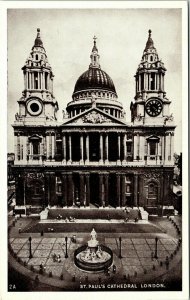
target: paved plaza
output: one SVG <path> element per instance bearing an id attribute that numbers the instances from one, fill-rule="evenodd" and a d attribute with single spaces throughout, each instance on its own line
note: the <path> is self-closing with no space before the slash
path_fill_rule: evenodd
<path id="1" fill-rule="evenodd" d="M 91 273 L 83 271 L 76 267 L 74 263 L 74 251 L 81 246 L 86 244 L 90 237 L 91 226 L 88 232 L 83 233 L 69 232 L 68 234 L 59 232 L 43 233 L 43 237 L 40 233 L 19 233 L 19 228 L 28 226 L 32 221 L 28 218 L 20 218 L 10 232 L 9 241 L 10 248 L 17 264 L 19 263 L 22 269 L 26 269 L 35 276 L 30 277 L 34 279 L 37 273 L 39 278 L 51 285 L 51 281 L 58 285 L 67 286 L 69 290 L 75 287 L 79 287 L 81 283 L 90 282 L 88 283 L 109 282 L 125 282 L 126 280 L 132 282 L 145 282 L 153 279 L 160 278 L 168 272 L 165 261 L 167 256 L 170 260 L 169 272 L 180 261 L 181 255 L 178 246 L 179 237 L 175 234 L 175 230 L 169 220 L 164 220 L 168 225 L 168 230 L 171 226 L 170 234 L 162 232 L 154 233 L 123 233 L 119 234 L 97 232 L 97 239 L 101 245 L 105 245 L 113 251 L 113 263 L 116 267 L 116 272 L 113 272 L 113 268 L 111 265 L 109 276 L 103 272 L 99 273 Z M 32 258 L 29 258 L 29 235 L 32 238 L 31 243 Z M 157 250 L 157 258 L 154 258 L 155 254 L 155 237 L 158 237 Z M 60 262 L 56 261 L 52 258 L 55 254 L 60 256 Z M 66 254 L 66 243 L 65 238 L 67 235 L 67 246 L 68 258 L 65 258 Z M 76 242 L 71 241 L 74 233 L 76 236 Z M 43 274 L 40 273 L 40 265 L 43 265 Z M 121 251 L 120 248 L 119 235 L 121 238 Z M 177 248 L 179 250 L 175 256 Z"/>

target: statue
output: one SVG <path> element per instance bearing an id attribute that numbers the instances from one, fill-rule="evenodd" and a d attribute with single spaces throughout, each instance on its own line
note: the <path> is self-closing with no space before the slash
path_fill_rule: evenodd
<path id="1" fill-rule="evenodd" d="M 19 120 L 19 116 L 18 111 L 15 115 L 15 119 L 18 121 Z"/>
<path id="2" fill-rule="evenodd" d="M 91 233 L 91 240 L 96 240 L 96 235 L 97 237 L 96 230 L 95 232 L 94 227 Z"/>
<path id="3" fill-rule="evenodd" d="M 62 110 L 63 120 L 65 117 L 65 110 Z"/>
<path id="4" fill-rule="evenodd" d="M 92 95 L 91 99 L 92 107 L 96 107 L 96 96 L 93 92 Z"/>

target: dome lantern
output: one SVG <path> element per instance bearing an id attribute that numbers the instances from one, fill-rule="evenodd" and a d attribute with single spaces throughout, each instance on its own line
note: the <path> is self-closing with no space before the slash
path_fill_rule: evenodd
<path id="1" fill-rule="evenodd" d="M 91 63 L 89 67 L 90 68 L 100 68 L 99 60 L 100 56 L 99 57 L 98 50 L 96 45 L 96 41 L 97 37 L 95 35 L 94 38 L 94 43 L 92 51 L 90 58 L 91 58 Z"/>

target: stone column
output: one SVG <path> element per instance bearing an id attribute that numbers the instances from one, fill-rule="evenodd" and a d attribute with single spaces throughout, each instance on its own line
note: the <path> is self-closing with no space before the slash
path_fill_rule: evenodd
<path id="1" fill-rule="evenodd" d="M 51 137 L 52 139 L 52 160 L 56 159 L 55 158 L 55 134 L 53 133 Z"/>
<path id="2" fill-rule="evenodd" d="M 15 160 L 16 162 L 18 159 L 18 142 L 17 137 L 18 136 L 14 135 L 14 146 Z"/>
<path id="3" fill-rule="evenodd" d="M 126 154 L 127 152 L 126 141 L 126 135 L 124 132 L 123 141 L 123 145 L 124 157 L 123 161 L 125 164 L 127 156 Z"/>
<path id="4" fill-rule="evenodd" d="M 72 149 L 71 146 L 72 148 L 71 138 L 71 134 L 69 134 L 69 161 L 71 164 L 72 158 Z"/>
<path id="5" fill-rule="evenodd" d="M 174 155 L 173 157 L 174 153 L 174 134 L 172 131 L 171 136 L 171 162 L 174 162 Z"/>
<path id="6" fill-rule="evenodd" d="M 169 147 L 170 139 L 169 135 L 167 132 L 165 139 L 165 162 L 168 162 L 169 151 Z"/>
<path id="7" fill-rule="evenodd" d="M 42 72 L 42 89 L 45 90 L 45 74 L 46 73 Z"/>
<path id="8" fill-rule="evenodd" d="M 139 73 L 139 91 L 141 91 L 141 75 Z"/>
<path id="9" fill-rule="evenodd" d="M 67 205 L 69 206 L 73 206 L 74 196 L 74 190 L 73 181 L 73 177 L 72 173 L 68 173 L 68 191 L 67 200 L 68 198 Z"/>
<path id="10" fill-rule="evenodd" d="M 138 144 L 137 146 L 138 142 L 137 135 L 134 135 L 134 147 L 133 145 L 134 149 L 134 160 L 138 159 L 137 158 L 137 152 Z"/>
<path id="11" fill-rule="evenodd" d="M 80 163 L 83 163 L 84 161 L 84 140 L 82 132 L 80 135 Z"/>
<path id="12" fill-rule="evenodd" d="M 86 161 L 88 164 L 89 160 L 89 134 L 87 134 L 86 139 Z"/>
<path id="13" fill-rule="evenodd" d="M 108 137 L 108 134 L 106 134 L 105 139 L 105 162 L 108 163 L 109 153 Z"/>
<path id="14" fill-rule="evenodd" d="M 138 175 L 136 174 L 134 174 L 134 206 L 137 207 L 138 203 Z"/>
<path id="15" fill-rule="evenodd" d="M 46 136 L 46 146 L 47 144 L 46 149 L 47 155 L 46 153 L 47 157 L 47 160 L 49 160 L 50 152 L 50 148 L 49 150 L 50 146 L 49 139 L 50 138 L 49 134 L 47 135 Z M 31 154 L 31 153 L 30 152 L 30 154 Z"/>
<path id="16" fill-rule="evenodd" d="M 86 174 L 85 176 L 86 180 L 86 206 L 89 206 L 90 202 L 90 174 Z"/>
<path id="17" fill-rule="evenodd" d="M 116 204 L 119 209 L 120 205 L 120 174 L 116 174 L 116 192 L 117 190 L 116 199 Z"/>
<path id="18" fill-rule="evenodd" d="M 65 133 L 62 138 L 62 145 L 63 157 L 63 161 L 62 161 L 64 165 L 66 162 L 66 138 Z"/>
<path id="19" fill-rule="evenodd" d="M 101 208 L 103 206 L 102 191 L 103 177 L 103 175 L 101 174 L 99 174 L 99 204 Z"/>
<path id="20" fill-rule="evenodd" d="M 40 73 L 38 71 L 38 89 L 40 89 Z"/>
<path id="21" fill-rule="evenodd" d="M 33 90 L 34 88 L 34 73 L 31 73 L 31 86 Z"/>
<path id="22" fill-rule="evenodd" d="M 119 132 L 118 135 L 118 157 L 117 162 L 120 163 L 121 161 L 121 137 Z"/>
<path id="23" fill-rule="evenodd" d="M 109 203 L 109 199 L 108 198 L 109 194 L 108 187 L 109 174 L 104 174 L 104 182 L 105 192 L 104 190 L 105 196 L 105 207 L 108 207 Z"/>
<path id="24" fill-rule="evenodd" d="M 144 147 L 145 149 L 144 142 L 144 136 L 140 136 L 139 139 L 140 137 L 140 145 L 139 146 L 140 152 L 139 156 L 140 154 L 140 159 L 143 160 L 144 160 Z"/>
<path id="25" fill-rule="evenodd" d="M 83 208 L 84 206 L 84 175 L 82 174 L 78 175 L 80 176 L 80 204 Z"/>
<path id="26" fill-rule="evenodd" d="M 121 177 L 121 206 L 124 207 L 125 207 L 126 198 L 125 195 L 125 174 L 122 174 Z"/>
<path id="27" fill-rule="evenodd" d="M 32 74 L 33 73 L 29 72 L 29 84 L 31 90 L 32 88 Z"/>
<path id="28" fill-rule="evenodd" d="M 100 161 L 98 162 L 103 163 L 103 136 L 101 132 L 100 135 Z"/>
<path id="29" fill-rule="evenodd" d="M 68 188 L 67 179 L 67 175 L 68 174 L 64 173 L 62 175 L 62 192 L 63 202 L 62 200 L 63 206 L 67 206 L 67 186 Z"/>
<path id="30" fill-rule="evenodd" d="M 27 151 L 26 147 L 27 143 L 27 137 L 25 136 L 23 136 L 23 161 L 26 161 L 27 157 Z"/>

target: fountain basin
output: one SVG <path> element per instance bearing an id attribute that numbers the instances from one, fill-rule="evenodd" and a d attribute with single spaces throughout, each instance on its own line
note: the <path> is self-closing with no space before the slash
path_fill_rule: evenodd
<path id="1" fill-rule="evenodd" d="M 81 269 L 88 272 L 101 272 L 108 268 L 112 265 L 113 259 L 113 253 L 111 249 L 104 245 L 100 245 L 98 249 L 101 249 L 101 254 L 99 258 L 97 254 L 96 255 L 98 248 L 96 247 L 89 247 L 88 245 L 84 245 L 75 250 L 74 255 L 74 261 L 76 266 Z M 89 257 L 88 255 L 89 252 Z"/>

